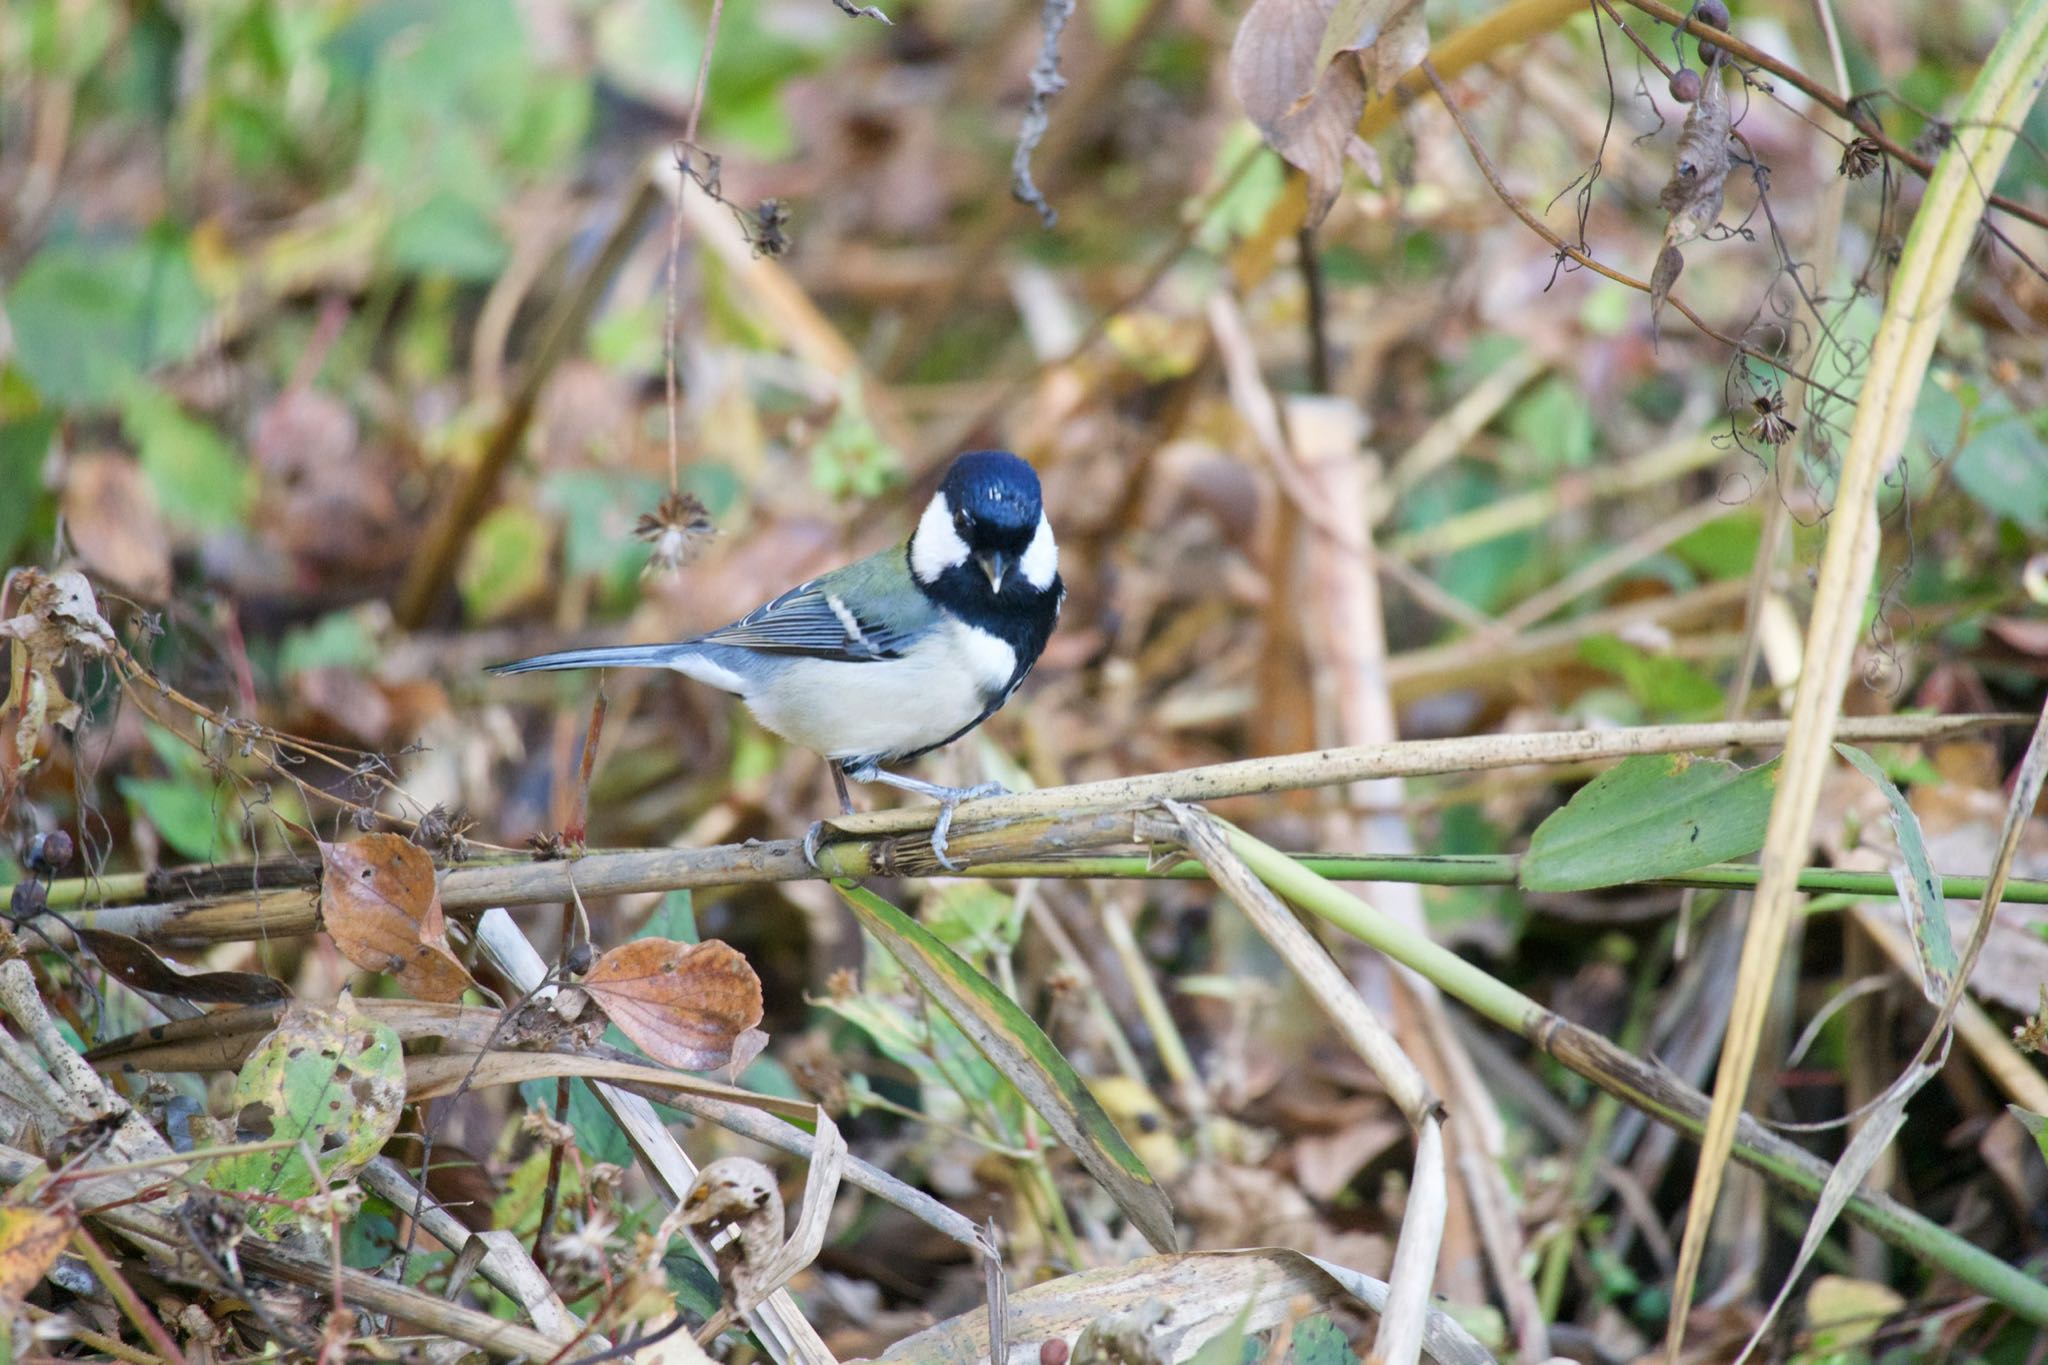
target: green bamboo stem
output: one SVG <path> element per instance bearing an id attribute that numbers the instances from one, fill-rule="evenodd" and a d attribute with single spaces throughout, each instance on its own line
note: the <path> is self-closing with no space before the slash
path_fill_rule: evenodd
<path id="1" fill-rule="evenodd" d="M 1707 1097 L 1661 1067 L 1621 1050 L 1603 1037 L 1563 1019 L 1417 931 L 1410 930 L 1296 860 L 1233 827 L 1228 826 L 1232 850 L 1279 895 L 1409 967 L 1487 1019 L 1521 1036 L 1600 1088 L 1698 1140 L 1708 1108 Z M 1852 1198 L 1845 1212 L 1897 1247 L 1944 1270 L 2032 1322 L 2048 1327 L 2048 1285 L 1881 1194 L 1865 1193 Z M 1744 1116 L 1735 1139 L 1734 1157 L 1773 1180 L 1810 1198 L 1817 1197 L 1832 1167 Z"/>
<path id="2" fill-rule="evenodd" d="M 1287 854 L 1299 864 L 1331 882 L 1396 882 L 1441 886 L 1512 886 L 1518 882 L 1521 855 L 1393 855 Z M 1026 862 L 994 862 L 969 866 L 965 875 L 994 879 L 1205 879 L 1200 863 L 1189 860 L 1162 867 L 1143 857 L 1115 855 Z M 1889 874 L 1814 867 L 1801 870 L 1799 884 L 1801 891 L 1842 894 L 1869 899 L 1896 899 L 1896 886 Z M 1754 865 L 1722 863 L 1626 885 L 1702 889 L 1746 889 L 1754 886 L 1761 870 Z M 1986 877 L 1958 875 L 1941 877 L 1944 899 L 1975 900 L 1982 896 Z M 2048 881 L 2008 881 L 2003 901 L 2048 905 Z"/>

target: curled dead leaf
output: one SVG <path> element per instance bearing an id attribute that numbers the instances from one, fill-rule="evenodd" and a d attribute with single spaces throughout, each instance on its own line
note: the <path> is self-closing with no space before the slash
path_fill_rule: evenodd
<path id="1" fill-rule="evenodd" d="M 1320 66 L 1317 59 L 1335 7 L 1335 0 L 1256 0 L 1239 27 L 1229 58 L 1229 78 L 1234 93 L 1266 141 L 1283 158 L 1306 173 L 1309 188 L 1308 223 L 1314 226 L 1326 215 L 1341 186 L 1344 166 L 1366 98 L 1365 80 L 1358 59 L 1346 52 Z"/>
<path id="2" fill-rule="evenodd" d="M 454 1002 L 475 982 L 449 949 L 432 859 L 426 852 L 395 833 L 373 833 L 346 844 L 320 844 L 323 868 L 321 910 L 323 924 L 342 954 L 361 969 L 392 975 L 417 999 L 440 1002 Z"/>
<path id="3" fill-rule="evenodd" d="M 286 1000 L 291 994 L 282 982 L 262 974 L 233 971 L 191 971 L 165 959 L 147 944 L 128 935 L 79 925 L 73 932 L 111 974 L 129 987 L 203 1004 L 256 1005 Z"/>
<path id="4" fill-rule="evenodd" d="M 62 692 L 57 671 L 73 649 L 104 655 L 118 643 L 112 629 L 98 611 L 93 587 L 83 574 L 74 570 L 51 574 L 27 568 L 9 579 L 24 590 L 19 614 L 0 621 L 0 639 L 17 642 L 10 652 L 8 691 L 0 709 L 18 711 L 14 739 L 18 775 L 36 766 L 36 744 L 45 720 L 67 729 L 75 727 L 83 710 Z"/>
<path id="5" fill-rule="evenodd" d="M 682 1070 L 703 1071 L 728 1065 L 740 1036 L 759 1025 L 764 1010 L 759 978 L 740 953 L 717 939 L 693 945 L 657 938 L 644 938 L 613 948 L 602 955 L 580 985 L 630 1039 L 657 1060 Z"/>
<path id="6" fill-rule="evenodd" d="M 744 1157 L 726 1157 L 707 1164 L 699 1173 L 678 1210 L 683 1223 L 716 1245 L 717 1276 L 732 1307 L 741 1313 L 766 1298 L 778 1285 L 772 1278 L 784 1238 L 785 1205 L 772 1172 L 759 1161 Z M 728 1227 L 735 1233 L 729 1240 L 718 1240 Z"/>
<path id="7" fill-rule="evenodd" d="M 1664 235 L 1665 249 L 1679 247 L 1699 237 L 1715 223 L 1721 210 L 1726 180 L 1731 166 L 1730 141 L 1730 114 L 1725 86 L 1719 69 L 1710 69 L 1698 99 L 1690 108 L 1678 140 L 1671 177 L 1660 193 L 1660 205 L 1670 216 Z"/>

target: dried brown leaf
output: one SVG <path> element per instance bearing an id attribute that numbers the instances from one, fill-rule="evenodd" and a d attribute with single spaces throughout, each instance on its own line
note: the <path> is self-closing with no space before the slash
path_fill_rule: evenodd
<path id="1" fill-rule="evenodd" d="M 76 456 L 67 463 L 62 504 L 66 532 L 87 568 L 116 587 L 146 601 L 159 601 L 168 595 L 172 582 L 171 545 L 155 498 L 135 461 L 112 452 L 95 452 Z"/>
<path id="2" fill-rule="evenodd" d="M 281 981 L 256 973 L 225 971 L 192 972 L 162 958 L 152 947 L 128 935 L 80 926 L 74 931 L 79 939 L 114 977 L 132 988 L 204 1004 L 257 1005 L 286 1000 L 291 993 Z"/>
<path id="3" fill-rule="evenodd" d="M 427 1001 L 453 1002 L 475 983 L 449 949 L 431 856 L 396 833 L 373 833 L 346 844 L 320 844 L 323 867 L 321 913 L 325 928 L 345 957 L 363 969 L 395 976 L 410 994 Z"/>
<path id="4" fill-rule="evenodd" d="M 1334 0 L 1256 0 L 1239 27 L 1229 58 L 1229 78 L 1234 93 L 1269 145 L 1309 178 L 1308 224 L 1321 222 L 1341 187 L 1345 159 L 1366 101 L 1366 85 L 1358 59 L 1345 53 L 1321 66 L 1317 60 L 1336 5 Z"/>
<path id="5" fill-rule="evenodd" d="M 581 984 L 628 1037 L 658 1061 L 684 1070 L 701 1071 L 725 1066 L 731 1059 L 737 1038 L 760 1023 L 764 1008 L 760 980 L 741 954 L 717 939 L 694 945 L 658 938 L 642 938 L 605 952 Z"/>
<path id="6" fill-rule="evenodd" d="M 1337 0 L 1329 15 L 1314 63 L 1318 71 L 1344 53 L 1357 53 L 1370 79 L 1372 89 L 1383 94 L 1428 54 L 1428 37 L 1423 0 Z"/>
<path id="7" fill-rule="evenodd" d="M 23 589 L 19 615 L 0 621 L 0 639 L 19 642 L 9 653 L 8 689 L 0 710 L 18 710 L 14 740 L 18 777 L 37 765 L 36 744 L 45 720 L 67 729 L 75 727 L 84 712 L 63 693 L 58 670 L 73 649 L 105 655 L 117 641 L 112 629 L 98 611 L 94 590 L 84 575 L 74 570 L 49 575 L 30 568 L 9 577 Z"/>
<path id="8" fill-rule="evenodd" d="M 1660 193 L 1660 205 L 1670 216 L 1664 235 L 1665 248 L 1677 248 L 1699 237 L 1717 222 L 1730 165 L 1730 114 L 1724 82 L 1716 69 L 1705 79 L 1700 98 L 1691 106 L 1677 143 L 1672 176 Z"/>

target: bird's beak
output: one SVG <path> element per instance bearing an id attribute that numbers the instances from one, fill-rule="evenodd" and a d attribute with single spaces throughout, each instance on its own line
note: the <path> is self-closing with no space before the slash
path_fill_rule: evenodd
<path id="1" fill-rule="evenodd" d="M 990 550 L 975 557 L 987 578 L 993 592 L 1000 593 L 1012 561 L 1000 551 Z"/>

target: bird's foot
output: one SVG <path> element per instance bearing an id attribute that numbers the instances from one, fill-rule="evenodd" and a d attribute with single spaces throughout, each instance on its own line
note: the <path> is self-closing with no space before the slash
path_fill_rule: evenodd
<path id="1" fill-rule="evenodd" d="M 931 847 L 936 861 L 947 871 L 956 872 L 963 870 L 963 865 L 954 862 L 947 854 L 948 837 L 955 809 L 964 801 L 1007 794 L 1007 789 L 1000 784 L 991 782 L 963 788 L 940 788 L 938 796 L 940 808 L 931 837 Z"/>
<path id="2" fill-rule="evenodd" d="M 819 863 L 819 856 L 826 826 L 823 820 L 812 822 L 802 839 L 802 851 L 807 863 L 813 870 L 822 874 L 824 870 Z"/>

